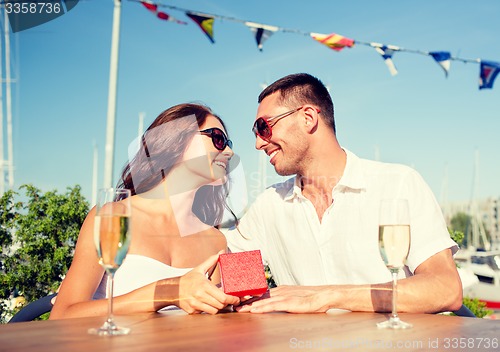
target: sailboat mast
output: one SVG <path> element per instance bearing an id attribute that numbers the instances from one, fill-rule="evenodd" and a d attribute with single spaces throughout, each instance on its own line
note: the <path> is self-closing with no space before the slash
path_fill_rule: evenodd
<path id="1" fill-rule="evenodd" d="M 484 226 L 483 221 L 479 215 L 479 211 L 477 201 L 476 199 L 477 195 L 477 188 L 479 177 L 479 151 L 476 149 L 475 156 L 474 169 L 472 189 L 471 196 L 471 200 L 469 212 L 470 218 L 469 226 L 467 228 L 467 232 L 466 237 L 469 248 L 471 245 L 476 248 L 480 248 L 482 243 L 484 250 L 490 250 L 491 245 L 489 240 L 487 239 L 486 232 Z"/>
<path id="2" fill-rule="evenodd" d="M 5 192 L 5 171 L 4 167 L 5 163 L 4 154 L 4 138 L 3 123 L 4 125 L 3 118 L 3 60 L 3 56 L 1 36 L 0 37 L 0 196 Z"/>
<path id="3" fill-rule="evenodd" d="M 5 56 L 6 78 L 6 105 L 7 123 L 7 127 L 8 169 L 8 180 L 9 188 L 12 189 L 14 185 L 14 171 L 13 152 L 12 129 L 12 106 L 11 102 L 12 98 L 11 93 L 11 80 L 10 47 L 10 33 L 8 17 L 7 13 L 4 10 L 4 22 L 5 44 Z"/>
<path id="4" fill-rule="evenodd" d="M 140 145 L 142 136 L 144 132 L 144 124 L 145 112 L 140 112 L 139 115 L 138 133 L 138 145 Z"/>
<path id="5" fill-rule="evenodd" d="M 97 145 L 94 141 L 93 148 L 93 165 L 92 186 L 92 194 L 91 207 L 93 207 L 97 202 L 97 198 L 98 178 L 98 150 Z"/>
<path id="6" fill-rule="evenodd" d="M 113 177 L 114 152 L 115 136 L 116 107 L 117 91 L 117 79 L 118 73 L 119 51 L 120 22 L 121 10 L 121 0 L 114 0 L 113 22 L 112 31 L 110 70 L 109 83 L 107 120 L 106 131 L 105 157 L 104 172 L 104 187 L 108 188 L 112 187 Z"/>

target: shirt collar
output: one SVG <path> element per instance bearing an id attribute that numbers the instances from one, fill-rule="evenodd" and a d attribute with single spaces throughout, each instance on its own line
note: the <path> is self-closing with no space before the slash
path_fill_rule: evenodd
<path id="1" fill-rule="evenodd" d="M 342 176 L 338 183 L 334 188 L 340 190 L 361 190 L 366 188 L 366 181 L 363 175 L 364 175 L 361 163 L 361 159 L 353 153 L 348 150 L 343 148 L 346 153 L 346 165 Z"/>
<path id="2" fill-rule="evenodd" d="M 343 149 L 346 153 L 346 165 L 342 177 L 334 188 L 332 192 L 337 191 L 345 192 L 346 191 L 357 191 L 365 189 L 365 181 L 360 163 L 360 158 L 348 150 L 344 148 Z M 284 197 L 284 201 L 291 200 L 296 197 L 300 198 L 304 198 L 301 189 L 301 185 L 297 177 L 295 175 L 293 185 Z"/>

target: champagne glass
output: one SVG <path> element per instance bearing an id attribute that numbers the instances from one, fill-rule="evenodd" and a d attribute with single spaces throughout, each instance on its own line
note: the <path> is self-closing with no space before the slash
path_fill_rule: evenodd
<path id="1" fill-rule="evenodd" d="M 89 334 L 104 335 L 124 335 L 130 332 L 130 328 L 119 327 L 115 324 L 113 316 L 113 293 L 114 275 L 122 263 L 127 253 L 131 239 L 130 228 L 131 205 L 130 200 L 131 195 L 130 190 L 124 189 L 119 189 L 108 188 L 104 189 L 100 189 L 98 193 L 94 223 L 94 239 L 100 264 L 105 268 L 107 279 L 108 314 L 107 319 L 101 327 L 89 329 Z"/>
<path id="2" fill-rule="evenodd" d="M 412 328 L 411 324 L 401 321 L 398 316 L 397 311 L 397 286 L 398 272 L 405 264 L 410 246 L 410 221 L 408 201 L 405 199 L 391 199 L 389 200 L 382 200 L 380 204 L 379 221 L 379 247 L 381 256 L 392 275 L 392 313 L 390 318 L 386 321 L 376 324 L 380 328 L 401 329 Z"/>

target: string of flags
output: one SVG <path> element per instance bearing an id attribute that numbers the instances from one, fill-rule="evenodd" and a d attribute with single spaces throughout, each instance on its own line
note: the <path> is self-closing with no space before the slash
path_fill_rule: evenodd
<path id="1" fill-rule="evenodd" d="M 146 9 L 155 14 L 157 18 L 183 25 L 187 25 L 187 22 L 179 20 L 160 10 L 160 8 L 166 8 L 183 12 L 189 18 L 196 23 L 209 40 L 214 44 L 214 23 L 215 19 L 224 20 L 241 23 L 248 27 L 254 36 L 258 49 L 262 52 L 264 42 L 277 32 L 283 32 L 299 34 L 309 36 L 313 39 L 335 51 L 339 52 L 347 47 L 352 49 L 356 44 L 369 46 L 375 49 L 381 56 L 388 68 L 391 75 L 395 76 L 398 72 L 393 60 L 394 54 L 400 52 L 408 52 L 432 57 L 435 62 L 442 68 L 447 78 L 451 67 L 451 61 L 460 61 L 465 63 L 470 62 L 479 64 L 479 89 L 491 89 L 495 79 L 500 71 L 500 63 L 498 62 L 479 59 L 466 59 L 453 56 L 447 51 L 439 51 L 429 52 L 404 48 L 394 45 L 384 44 L 373 42 L 365 42 L 348 38 L 336 33 L 325 34 L 301 31 L 296 29 L 291 29 L 270 25 L 247 21 L 232 17 L 202 13 L 181 8 L 175 6 L 158 3 L 151 0 L 128 0 L 141 3 Z"/>

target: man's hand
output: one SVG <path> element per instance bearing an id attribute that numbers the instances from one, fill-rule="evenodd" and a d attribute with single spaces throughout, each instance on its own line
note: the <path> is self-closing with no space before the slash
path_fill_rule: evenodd
<path id="1" fill-rule="evenodd" d="M 292 313 L 318 313 L 327 311 L 328 307 L 325 303 L 323 292 L 325 288 L 314 286 L 281 286 L 271 289 L 269 298 L 263 298 L 255 301 L 249 304 L 245 304 L 235 308 L 239 312 L 263 313 L 276 311 L 280 311 Z"/>

